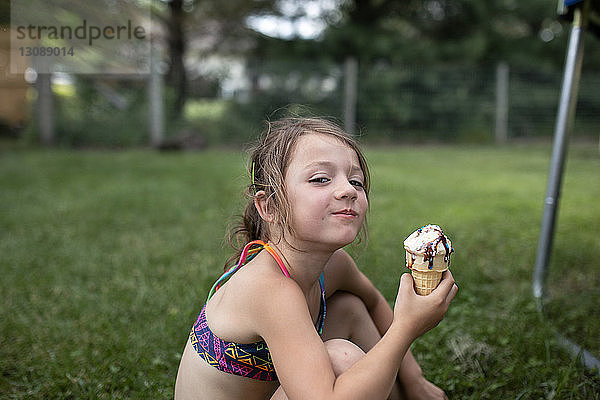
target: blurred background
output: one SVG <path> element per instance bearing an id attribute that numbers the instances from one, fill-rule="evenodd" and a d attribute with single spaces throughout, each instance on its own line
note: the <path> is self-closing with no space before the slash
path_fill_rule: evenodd
<path id="1" fill-rule="evenodd" d="M 557 331 L 600 357 L 600 180 L 600 44 L 587 32 L 581 79 L 548 281 L 543 314 L 531 292 L 550 156 L 570 28 L 551 0 L 0 0 L 0 299 L 0 399 L 171 398 L 180 357 L 191 326 L 231 250 L 223 236 L 245 205 L 245 156 L 241 149 L 263 128 L 263 121 L 287 114 L 330 116 L 361 138 L 373 177 L 368 246 L 348 247 L 362 269 L 390 302 L 395 298 L 400 273 L 406 272 L 401 241 L 424 223 L 440 224 L 457 250 L 451 266 L 461 289 L 442 324 L 413 344 L 413 351 L 428 379 L 444 389 L 451 399 L 600 399 L 600 374 L 584 367 L 558 343 Z M 143 27 L 144 41 L 99 41 L 74 48 L 75 55 L 51 64 L 41 48 L 71 49 L 68 41 L 41 39 L 27 25 L 78 27 L 84 19 L 89 27 L 120 23 Z M 28 46 L 37 51 L 31 57 L 23 56 Z M 14 42 L 28 32 L 30 42 Z"/>
<path id="2" fill-rule="evenodd" d="M 10 73 L 10 1 L 0 2 L 0 135 L 2 140 L 73 148 L 153 146 L 167 148 L 200 148 L 213 145 L 246 143 L 263 119 L 275 116 L 280 109 L 339 118 L 348 130 L 364 133 L 364 141 L 380 143 L 403 142 L 503 143 L 508 141 L 549 139 L 552 135 L 569 28 L 557 15 L 557 3 L 549 0 L 516 1 L 436 0 L 391 1 L 379 0 L 255 0 L 251 1 L 183 0 L 138 0 L 135 4 L 141 18 L 151 18 L 152 73 L 70 73 L 58 70 L 50 74 L 36 72 L 34 60 L 24 61 L 24 73 Z M 598 141 L 600 99 L 599 48 L 593 41 L 586 47 L 575 129 L 578 138 Z M 67 22 L 74 16 L 66 12 L 55 18 Z"/>

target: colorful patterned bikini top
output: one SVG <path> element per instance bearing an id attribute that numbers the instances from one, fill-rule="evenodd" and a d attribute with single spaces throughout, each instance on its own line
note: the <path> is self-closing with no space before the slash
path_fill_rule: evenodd
<path id="1" fill-rule="evenodd" d="M 205 314 L 206 305 L 204 305 L 197 320 L 192 328 L 189 338 L 192 345 L 198 354 L 209 364 L 223 372 L 264 381 L 276 381 L 277 377 L 269 350 L 264 341 L 248 344 L 231 342 L 223 340 L 214 335 L 208 326 Z M 288 272 L 280 257 L 269 244 L 259 241 L 252 241 L 246 245 L 242 252 L 239 262 L 224 273 L 215 283 L 209 293 L 207 301 L 229 277 L 257 255 L 261 250 L 265 249 L 274 257 L 282 272 L 285 276 L 290 277 Z M 321 298 L 319 316 L 315 325 L 316 330 L 322 335 L 326 311 L 324 277 L 322 273 L 318 280 L 321 290 Z"/>

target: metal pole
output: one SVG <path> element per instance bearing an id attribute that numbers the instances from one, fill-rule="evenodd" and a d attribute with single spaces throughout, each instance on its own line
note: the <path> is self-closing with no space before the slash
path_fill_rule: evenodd
<path id="1" fill-rule="evenodd" d="M 589 1 L 584 1 L 580 7 L 574 9 L 574 18 L 565 65 L 563 84 L 556 121 L 553 151 L 550 168 L 547 191 L 544 204 L 544 210 L 536 258 L 533 285 L 533 294 L 537 301 L 538 311 L 543 312 L 544 288 L 552 245 L 554 229 L 567 146 L 567 137 L 571 130 L 573 121 L 583 56 L 583 35 L 585 31 L 589 9 Z M 556 332 L 558 343 L 581 361 L 586 368 L 600 372 L 600 361 L 584 348 L 573 342 L 561 334 Z"/>
<path id="2" fill-rule="evenodd" d="M 48 73 L 40 73 L 37 77 L 36 85 L 38 94 L 37 103 L 37 121 L 41 143 L 46 146 L 50 146 L 55 144 L 54 110 L 54 100 L 52 86 L 52 74 Z"/>
<path id="3" fill-rule="evenodd" d="M 344 104 L 344 127 L 347 133 L 354 134 L 356 121 L 356 111 L 358 75 L 358 65 L 357 60 L 353 57 L 348 57 L 345 62 L 345 71 L 344 75 L 345 79 Z"/>
<path id="4" fill-rule="evenodd" d="M 540 301 L 537 306 L 541 307 L 541 302 L 544 296 L 544 285 L 547 275 L 547 269 L 551 251 L 557 210 L 567 147 L 567 139 L 571 129 L 574 116 L 575 106 L 577 101 L 578 87 L 580 77 L 584 43 L 583 36 L 585 25 L 585 14 L 577 7 L 574 11 L 574 17 L 565 64 L 565 69 L 555 128 L 554 142 L 545 201 L 540 235 L 538 244 L 533 283 L 533 296 Z"/>
<path id="5" fill-rule="evenodd" d="M 496 110 L 495 133 L 496 144 L 505 144 L 508 140 L 508 109 L 509 87 L 509 66 L 505 61 L 498 64 L 496 71 Z"/>
<path id="6" fill-rule="evenodd" d="M 163 85 L 163 77 L 159 71 L 158 65 L 160 61 L 158 50 L 154 43 L 151 43 L 150 69 L 149 84 L 148 83 L 149 88 L 148 92 L 149 96 L 149 122 L 150 140 L 152 147 L 156 148 L 160 146 L 164 138 L 164 120 Z"/>

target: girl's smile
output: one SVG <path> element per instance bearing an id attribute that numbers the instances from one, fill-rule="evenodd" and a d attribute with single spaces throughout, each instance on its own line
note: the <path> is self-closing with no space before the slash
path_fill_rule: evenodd
<path id="1" fill-rule="evenodd" d="M 351 209 L 345 209 L 332 213 L 335 215 L 341 217 L 351 218 L 355 218 L 358 217 L 358 213 L 355 211 Z"/>

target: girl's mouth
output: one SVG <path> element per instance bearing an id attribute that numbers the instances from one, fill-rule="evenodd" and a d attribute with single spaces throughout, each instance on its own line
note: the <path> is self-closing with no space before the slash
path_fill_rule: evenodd
<path id="1" fill-rule="evenodd" d="M 335 212 L 332 214 L 339 216 L 344 216 L 355 217 L 359 215 L 353 210 L 351 209 L 344 209 Z"/>

